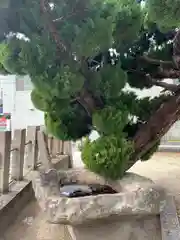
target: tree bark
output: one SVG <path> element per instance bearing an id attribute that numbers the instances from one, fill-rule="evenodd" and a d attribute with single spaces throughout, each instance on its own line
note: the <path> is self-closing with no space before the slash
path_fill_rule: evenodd
<path id="1" fill-rule="evenodd" d="M 51 34 L 54 39 L 55 42 L 59 51 L 62 52 L 66 52 L 67 50 L 66 46 L 61 39 L 59 34 L 58 33 L 54 24 L 53 25 L 53 20 L 51 18 L 51 13 L 49 11 L 49 5 L 47 0 L 40 0 L 41 11 L 44 15 L 46 19 L 47 27 Z"/>
<path id="2" fill-rule="evenodd" d="M 180 117 L 180 91 L 178 91 L 175 96 L 171 96 L 169 100 L 161 105 L 154 115 L 152 115 L 148 122 L 140 127 L 133 140 L 134 144 L 134 147 L 135 151 L 129 163 L 128 168 L 134 165 L 135 162 L 140 159 L 142 155 L 152 148 L 153 146 L 171 127 Z"/>
<path id="3" fill-rule="evenodd" d="M 175 37 L 173 41 L 173 59 L 175 64 L 178 69 L 180 68 L 180 30 L 179 28 L 178 32 L 177 32 Z"/>
<path id="4" fill-rule="evenodd" d="M 92 117 L 93 112 L 98 109 L 103 107 L 100 104 L 100 102 L 96 100 L 92 94 L 84 87 L 81 91 L 79 96 L 76 99 L 78 102 L 85 110 L 90 117 Z"/>
<path id="5" fill-rule="evenodd" d="M 149 55 L 144 55 L 140 57 L 139 56 L 139 60 L 143 62 L 145 62 L 152 65 L 160 66 L 160 65 L 164 67 L 174 68 L 172 67 L 174 67 L 174 63 L 171 61 L 165 61 L 157 59 L 154 59 L 148 56 Z"/>

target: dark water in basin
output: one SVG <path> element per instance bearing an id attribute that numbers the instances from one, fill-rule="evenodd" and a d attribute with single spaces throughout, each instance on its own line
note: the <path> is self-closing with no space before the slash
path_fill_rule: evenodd
<path id="1" fill-rule="evenodd" d="M 116 191 L 109 186 L 108 185 L 92 184 L 85 185 L 83 184 L 68 184 L 70 185 L 65 185 L 60 187 L 60 191 L 61 195 L 63 195 L 67 197 L 72 198 L 88 196 L 103 194 L 113 194 L 117 193 Z"/>

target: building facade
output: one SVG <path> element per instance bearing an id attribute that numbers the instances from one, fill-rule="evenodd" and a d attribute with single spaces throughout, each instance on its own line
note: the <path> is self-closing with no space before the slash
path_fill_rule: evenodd
<path id="1" fill-rule="evenodd" d="M 40 111 L 34 108 L 34 107 L 31 101 L 30 95 L 33 87 L 30 80 L 28 76 L 22 77 L 11 75 L 9 76 L 0 76 L 0 87 L 2 94 L 3 112 L 6 113 L 10 113 L 11 115 L 11 128 L 14 129 L 26 128 L 28 126 L 39 125 L 43 125 L 44 121 L 44 114 Z"/>

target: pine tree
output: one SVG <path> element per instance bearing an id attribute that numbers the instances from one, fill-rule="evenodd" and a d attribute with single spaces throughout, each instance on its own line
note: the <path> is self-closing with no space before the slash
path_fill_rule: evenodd
<path id="1" fill-rule="evenodd" d="M 180 32 L 178 28 L 180 24 L 179 16 L 180 0 L 156 0 L 146 1 L 124 0 L 42 0 L 3 0 L 0 7 L 0 73 L 7 74 L 29 75 L 34 87 L 30 97 L 36 108 L 44 112 L 46 130 L 61 140 L 76 140 L 89 135 L 94 128 L 101 136 L 94 142 L 86 140 L 82 153 L 83 160 L 90 169 L 107 177 L 116 179 L 123 176 L 126 170 L 132 166 L 138 159 L 147 160 L 157 148 L 161 138 L 180 117 L 180 91 L 178 85 L 165 83 L 164 79 L 180 79 Z M 138 89 L 150 88 L 154 86 L 161 86 L 164 90 L 159 97 L 139 99 L 137 95 L 130 91 L 125 91 L 126 84 Z"/>

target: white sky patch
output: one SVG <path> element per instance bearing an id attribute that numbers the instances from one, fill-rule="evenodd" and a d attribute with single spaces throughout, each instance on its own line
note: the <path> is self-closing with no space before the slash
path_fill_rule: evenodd
<path id="1" fill-rule="evenodd" d="M 123 89 L 124 92 L 134 92 L 140 100 L 141 99 L 147 97 L 151 97 L 153 98 L 160 95 L 160 93 L 163 89 L 162 88 L 157 86 L 153 86 L 152 88 L 146 89 L 147 88 L 140 90 L 142 89 L 138 89 L 130 87 L 130 86 L 127 82 L 125 86 Z"/>
<path id="2" fill-rule="evenodd" d="M 146 3 L 145 1 L 141 1 L 141 3 L 140 3 L 142 8 L 144 8 Z"/>
<path id="3" fill-rule="evenodd" d="M 30 39 L 23 34 L 22 33 L 18 33 L 17 36 L 17 38 L 22 39 L 25 41 L 28 41 L 29 43 Z"/>
<path id="4" fill-rule="evenodd" d="M 135 93 L 139 99 L 146 98 L 144 97 L 149 97 L 153 98 L 160 95 L 162 90 L 163 90 L 163 88 L 156 86 L 150 87 L 152 88 L 146 89 L 146 88 L 141 90 L 141 89 L 134 88 L 130 87 L 130 86 L 127 82 L 125 86 L 123 89 L 124 92 L 130 91 Z M 170 83 L 174 83 L 172 79 L 167 79 L 162 82 Z"/>
<path id="5" fill-rule="evenodd" d="M 21 33 L 15 33 L 11 32 L 6 36 L 9 38 L 16 36 L 16 38 L 21 39 L 19 40 L 23 39 L 25 41 L 30 41 L 30 39 L 23 34 Z"/>
<path id="6" fill-rule="evenodd" d="M 53 9 L 54 11 L 55 4 L 53 3 L 49 3 L 49 5 L 52 11 Z"/>

